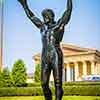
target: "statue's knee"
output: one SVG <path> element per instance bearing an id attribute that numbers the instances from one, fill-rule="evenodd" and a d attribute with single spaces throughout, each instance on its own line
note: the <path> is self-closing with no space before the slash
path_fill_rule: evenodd
<path id="1" fill-rule="evenodd" d="M 59 79 L 56 79 L 55 84 L 56 87 L 60 87 L 62 83 L 61 82 Z"/>
<path id="2" fill-rule="evenodd" d="M 42 89 L 43 88 L 49 87 L 47 86 L 49 85 L 45 82 L 41 82 Z"/>

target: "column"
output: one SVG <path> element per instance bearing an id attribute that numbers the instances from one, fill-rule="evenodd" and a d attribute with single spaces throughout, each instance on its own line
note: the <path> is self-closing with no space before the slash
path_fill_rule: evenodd
<path id="1" fill-rule="evenodd" d="M 95 74 L 98 75 L 98 69 L 99 71 L 97 63 L 95 63 Z"/>
<path id="2" fill-rule="evenodd" d="M 100 63 L 98 63 L 96 64 L 97 70 L 97 72 L 96 72 L 98 76 L 100 73 Z"/>
<path id="3" fill-rule="evenodd" d="M 67 81 L 71 81 L 70 78 L 70 73 L 71 75 L 70 70 L 70 64 L 68 62 L 67 67 Z"/>
<path id="4" fill-rule="evenodd" d="M 95 73 L 95 62 L 93 60 L 91 63 L 91 74 L 94 75 Z"/>
<path id="5" fill-rule="evenodd" d="M 67 79 L 67 65 L 68 64 L 64 63 L 64 80 L 66 83 Z"/>
<path id="6" fill-rule="evenodd" d="M 67 80 L 67 73 L 66 72 L 67 70 L 65 68 L 64 72 L 65 70 L 65 83 Z"/>
<path id="7" fill-rule="evenodd" d="M 78 81 L 79 77 L 79 69 L 78 62 L 73 63 L 75 64 L 75 81 Z"/>
<path id="8" fill-rule="evenodd" d="M 83 75 L 87 75 L 87 64 L 85 60 L 83 63 Z"/>

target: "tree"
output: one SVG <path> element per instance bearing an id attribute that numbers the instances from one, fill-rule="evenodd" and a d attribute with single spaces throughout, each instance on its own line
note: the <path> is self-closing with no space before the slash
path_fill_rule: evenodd
<path id="1" fill-rule="evenodd" d="M 27 75 L 25 65 L 23 61 L 22 60 L 18 60 L 18 62 L 17 60 L 13 66 L 12 71 L 12 77 L 14 86 L 19 87 L 26 86 Z"/>
<path id="2" fill-rule="evenodd" d="M 2 72 L 0 72 L 0 87 L 9 87 L 13 86 L 13 85 L 10 73 L 8 69 L 9 68 L 4 68 Z"/>
<path id="3" fill-rule="evenodd" d="M 40 64 L 37 64 L 36 67 L 34 74 L 34 78 L 35 82 L 40 82 Z"/>

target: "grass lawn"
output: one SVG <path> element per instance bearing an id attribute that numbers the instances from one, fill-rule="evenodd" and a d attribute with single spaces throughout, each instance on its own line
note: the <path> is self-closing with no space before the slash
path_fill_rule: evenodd
<path id="1" fill-rule="evenodd" d="M 45 100 L 44 97 L 40 96 L 20 96 L 22 97 L 18 96 L 14 96 L 16 97 L 0 97 L 0 100 Z M 65 96 L 64 95 L 63 100 L 100 100 L 100 96 L 96 97 L 98 96 Z M 53 100 L 54 100 L 54 99 L 53 98 Z"/>

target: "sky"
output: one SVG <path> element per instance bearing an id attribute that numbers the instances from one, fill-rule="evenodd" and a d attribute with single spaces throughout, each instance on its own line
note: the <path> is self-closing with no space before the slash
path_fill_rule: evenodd
<path id="1" fill-rule="evenodd" d="M 41 50 L 42 46 L 41 41 L 41 36 L 39 31 L 31 22 L 27 17 L 22 7 L 18 2 L 17 0 L 4 0 L 4 30 L 3 45 L 4 43 L 3 50 L 3 62 L 4 66 L 9 68 L 11 71 L 11 67 L 12 69 L 14 63 L 19 59 L 22 59 L 26 65 L 27 71 L 29 73 L 33 72 L 35 68 L 34 60 L 33 60 L 32 56 L 37 53 L 42 51 Z M 94 48 L 100 50 L 100 18 L 100 0 L 73 0 L 73 10 L 70 22 L 66 26 L 64 35 L 63 40 L 64 43 L 77 45 L 77 46 L 89 48 Z M 54 10 L 55 14 L 56 15 L 55 20 L 58 20 L 62 15 L 66 8 L 67 2 L 67 0 L 27 0 L 28 2 L 29 8 L 33 11 L 36 16 L 42 20 L 42 18 L 41 13 L 44 8 L 50 8 Z"/>

